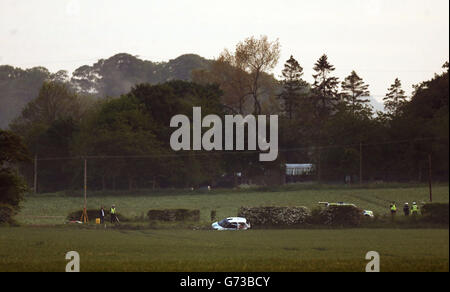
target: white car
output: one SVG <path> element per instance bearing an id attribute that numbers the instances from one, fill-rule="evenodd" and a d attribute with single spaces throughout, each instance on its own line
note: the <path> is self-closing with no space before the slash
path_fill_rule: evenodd
<path id="1" fill-rule="evenodd" d="M 373 211 L 368 210 L 364 210 L 363 212 L 363 216 L 367 217 L 374 218 L 374 214 Z"/>
<path id="2" fill-rule="evenodd" d="M 237 230 L 247 230 L 251 228 L 251 226 L 247 219 L 238 217 L 230 217 L 214 223 L 213 222 L 212 227 L 215 230 L 227 231 L 226 230 L 234 231 Z"/>

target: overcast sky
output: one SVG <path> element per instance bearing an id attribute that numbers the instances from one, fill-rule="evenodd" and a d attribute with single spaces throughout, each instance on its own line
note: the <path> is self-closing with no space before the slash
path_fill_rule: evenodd
<path id="1" fill-rule="evenodd" d="M 271 1 L 215 0 L 116 1 L 112 0 L 0 0 L 0 63 L 25 68 L 41 65 L 53 72 L 63 68 L 71 72 L 83 64 L 93 64 L 98 58 L 107 58 L 117 53 L 126 52 L 151 61 L 166 61 L 187 53 L 195 53 L 208 58 L 216 58 L 224 48 L 233 49 L 236 43 L 250 36 L 266 35 L 271 39 L 279 39 L 282 46 L 282 55 L 279 65 L 273 73 L 279 77 L 284 62 L 292 54 L 305 69 L 305 79 L 311 81 L 313 63 L 324 53 L 328 54 L 330 62 L 335 65 L 337 77 L 344 78 L 354 69 L 369 83 L 371 92 L 379 100 L 396 77 L 401 78 L 405 90 L 410 93 L 412 84 L 431 78 L 435 72 L 442 72 L 441 65 L 449 59 L 449 0 L 316 0 L 312 1 L 284 0 Z"/>

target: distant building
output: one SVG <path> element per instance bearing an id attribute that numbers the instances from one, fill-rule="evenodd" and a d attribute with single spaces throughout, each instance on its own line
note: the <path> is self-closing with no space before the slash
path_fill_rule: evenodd
<path id="1" fill-rule="evenodd" d="M 286 183 L 292 183 L 306 181 L 311 180 L 311 179 L 314 175 L 314 164 L 287 164 L 285 165 L 286 169 Z"/>

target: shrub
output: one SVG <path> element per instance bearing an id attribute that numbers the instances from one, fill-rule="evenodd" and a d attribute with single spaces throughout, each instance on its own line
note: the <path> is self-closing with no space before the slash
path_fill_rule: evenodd
<path id="1" fill-rule="evenodd" d="M 13 218 L 17 213 L 16 209 L 9 205 L 4 204 L 0 204 L 0 224 L 4 223 L 9 224 L 10 224 L 14 223 Z"/>
<path id="2" fill-rule="evenodd" d="M 168 222 L 185 221 L 191 221 L 196 222 L 200 221 L 200 210 L 175 209 L 167 209 L 163 210 L 149 210 L 147 215 L 151 221 L 164 221 Z"/>
<path id="3" fill-rule="evenodd" d="M 94 222 L 95 222 L 95 219 L 100 217 L 100 210 L 91 209 L 87 209 L 87 213 L 89 221 Z M 84 210 L 80 210 L 78 211 L 72 212 L 67 216 L 67 220 L 70 221 L 79 221 L 81 218 L 83 211 Z M 127 218 L 123 216 L 118 213 L 116 213 L 117 216 L 121 222 L 128 222 L 131 221 Z M 110 212 L 105 210 L 105 221 L 110 221 L 111 217 L 110 216 Z"/>
<path id="4" fill-rule="evenodd" d="M 363 211 L 357 207 L 351 206 L 330 206 L 325 208 L 319 212 L 315 212 L 314 217 L 315 215 L 314 222 L 317 223 L 326 225 L 337 226 L 356 226 L 360 225 L 363 218 Z"/>
<path id="5" fill-rule="evenodd" d="M 305 207 L 241 207 L 238 213 L 238 217 L 243 217 L 250 221 L 251 224 L 255 226 L 272 226 L 276 225 L 280 226 L 293 225 L 303 224 L 307 222 L 310 215 L 309 209 Z"/>
<path id="6" fill-rule="evenodd" d="M 435 223 L 445 224 L 449 224 L 449 203 L 428 203 L 423 206 L 421 211 L 423 216 L 423 219 L 430 222 Z"/>
<path id="7" fill-rule="evenodd" d="M 0 169 L 0 204 L 8 206 L 12 208 L 16 211 L 19 211 L 20 207 L 20 202 L 23 200 L 25 192 L 28 190 L 24 181 L 18 174 L 11 170 L 5 169 Z"/>

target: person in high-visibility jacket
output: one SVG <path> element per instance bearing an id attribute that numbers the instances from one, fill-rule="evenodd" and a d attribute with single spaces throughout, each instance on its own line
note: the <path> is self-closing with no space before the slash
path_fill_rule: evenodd
<path id="1" fill-rule="evenodd" d="M 392 202 L 392 204 L 390 206 L 391 213 L 394 214 L 397 212 L 397 207 L 395 202 Z"/>
<path id="2" fill-rule="evenodd" d="M 115 223 L 117 221 L 116 216 L 116 209 L 114 204 L 113 204 L 110 210 L 111 218 L 111 223 Z"/>
<path id="3" fill-rule="evenodd" d="M 397 207 L 395 202 L 391 202 L 393 203 L 390 205 L 390 209 L 392 218 L 393 220 L 395 216 L 397 211 Z"/>
<path id="4" fill-rule="evenodd" d="M 413 202 L 411 209 L 411 212 L 413 216 L 417 216 L 419 212 L 419 208 L 416 202 Z"/>

